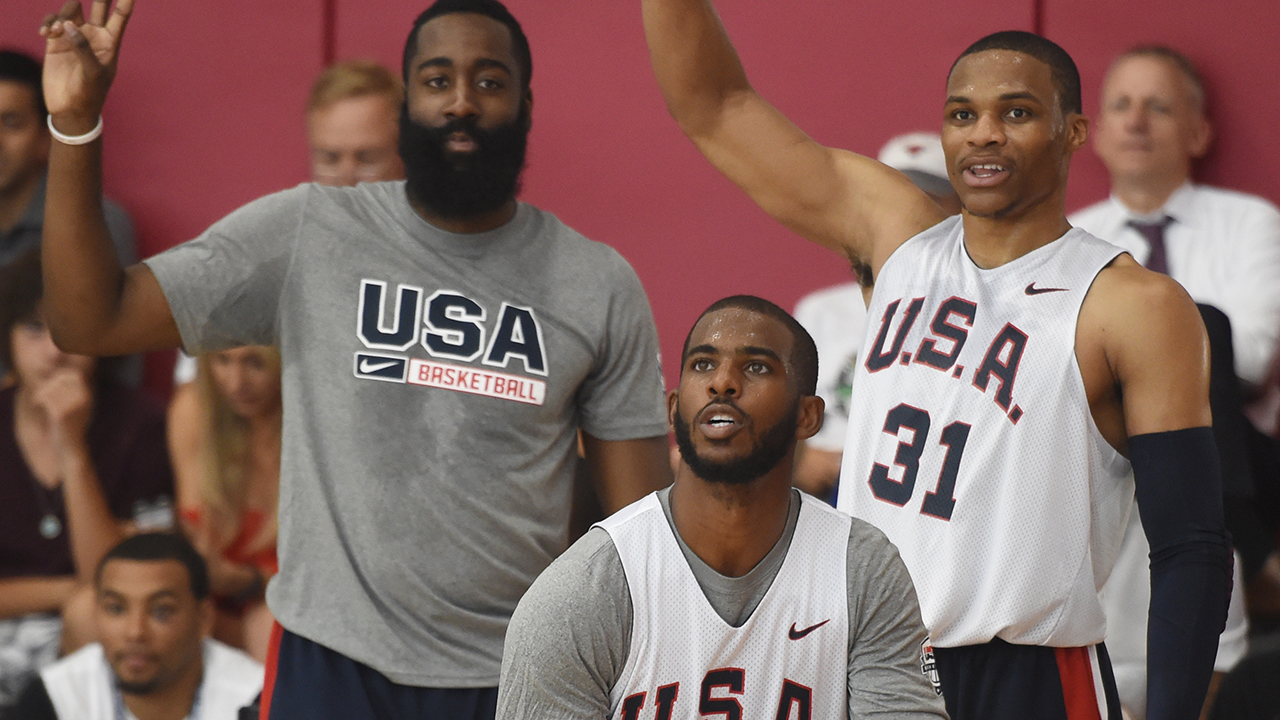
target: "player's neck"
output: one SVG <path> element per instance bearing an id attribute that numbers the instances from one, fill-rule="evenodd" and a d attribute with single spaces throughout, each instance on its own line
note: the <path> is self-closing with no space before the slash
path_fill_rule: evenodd
<path id="1" fill-rule="evenodd" d="M 503 204 L 499 209 L 478 215 L 464 218 L 447 218 L 433 212 L 417 201 L 409 193 L 408 197 L 411 205 L 417 214 L 432 225 L 447 232 L 459 234 L 473 234 L 491 231 L 503 226 L 514 218 L 517 210 L 517 201 L 513 198 Z"/>
<path id="2" fill-rule="evenodd" d="M 1071 228 L 1065 216 L 1062 203 L 1047 202 L 1016 216 L 994 217 L 980 217 L 965 213 L 963 217 L 965 248 L 972 260 L 980 267 L 986 269 L 1000 267 L 1058 239 Z"/>
<path id="3" fill-rule="evenodd" d="M 773 472 L 747 485 L 730 485 L 708 482 L 697 477 L 685 466 L 681 467 L 670 495 L 672 517 L 680 536 L 693 552 L 709 566 L 726 577 L 740 577 L 756 566 L 771 550 L 785 531 L 792 494 L 789 479 L 791 460 L 788 456 Z"/>

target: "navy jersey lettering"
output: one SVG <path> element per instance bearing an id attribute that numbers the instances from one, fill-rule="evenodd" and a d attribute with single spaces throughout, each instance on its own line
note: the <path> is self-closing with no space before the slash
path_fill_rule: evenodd
<path id="1" fill-rule="evenodd" d="M 497 329 L 494 334 L 484 361 L 486 365 L 505 367 L 512 355 L 523 359 L 526 371 L 539 375 L 547 375 L 541 329 L 535 315 L 531 309 L 503 303 Z"/>
<path id="2" fill-rule="evenodd" d="M 783 689 L 776 716 L 776 720 L 793 720 L 792 708 L 798 709 L 798 714 L 794 715 L 794 720 L 811 720 L 812 689 L 789 680 L 784 679 Z"/>
<path id="3" fill-rule="evenodd" d="M 994 400 L 1003 410 L 1009 411 L 1012 401 L 1012 392 L 1019 364 L 1028 338 L 1026 334 L 1011 324 L 1007 323 L 991 344 L 974 378 L 974 386 L 985 392 L 993 375 L 996 379 L 999 385 Z"/>
<path id="4" fill-rule="evenodd" d="M 951 341 L 951 349 L 945 353 L 937 350 L 935 337 L 923 340 L 915 356 L 915 361 L 940 370 L 949 370 L 958 358 L 968 336 L 967 329 L 950 323 L 953 316 L 962 320 L 965 326 L 972 327 L 977 311 L 976 304 L 960 298 L 952 297 L 940 305 L 929 327 L 936 337 Z"/>
<path id="5" fill-rule="evenodd" d="M 421 288 L 405 285 L 398 286 L 393 321 L 389 326 L 385 321 L 385 299 L 387 282 L 372 280 L 362 280 L 361 284 L 358 335 L 364 345 L 369 348 L 392 350 L 405 350 L 414 343 L 419 322 L 420 304 L 423 292 Z"/>
<path id="6" fill-rule="evenodd" d="M 713 699 L 712 692 L 719 688 L 726 688 L 730 694 L 742 695 L 744 688 L 744 670 L 737 668 L 723 668 L 708 672 L 702 682 L 699 707 L 701 716 L 722 715 L 725 720 L 742 720 L 742 707 L 738 699 L 721 697 Z"/>
<path id="7" fill-rule="evenodd" d="M 472 360 L 479 356 L 483 349 L 485 333 L 483 322 L 487 317 L 483 307 L 471 299 L 452 291 L 439 290 L 428 299 L 426 324 L 428 329 L 423 331 L 422 344 L 431 355 L 467 360 Z"/>
<path id="8" fill-rule="evenodd" d="M 901 301 L 897 300 L 888 305 L 881 320 L 881 324 L 873 347 L 867 357 L 866 366 L 869 371 L 874 373 L 889 367 L 900 355 L 906 336 L 912 327 L 924 304 L 924 298 L 915 298 L 911 302 L 906 311 L 896 334 L 892 346 L 888 352 L 884 352 L 884 346 L 890 327 Z"/>

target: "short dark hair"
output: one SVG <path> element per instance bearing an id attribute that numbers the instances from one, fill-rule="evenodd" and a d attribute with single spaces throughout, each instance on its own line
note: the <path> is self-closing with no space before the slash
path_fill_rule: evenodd
<path id="1" fill-rule="evenodd" d="M 520 24 L 505 6 L 497 0 L 438 0 L 416 18 L 405 45 L 402 66 L 402 73 L 406 86 L 409 81 L 410 65 L 418 50 L 418 37 L 420 29 L 428 22 L 437 17 L 449 14 L 462 13 L 472 13 L 486 16 L 498 21 L 507 27 L 511 36 L 514 54 L 521 67 L 523 88 L 527 90 L 530 86 L 532 71 L 532 60 L 529 44 Z"/>
<path id="2" fill-rule="evenodd" d="M 0 81 L 14 82 L 25 86 L 31 91 L 37 112 L 42 121 L 47 114 L 43 93 L 41 65 L 37 59 L 26 53 L 12 49 L 1 49 L 0 54 Z"/>
<path id="3" fill-rule="evenodd" d="M 985 36 L 968 47 L 956 60 L 949 71 L 948 78 L 960 60 L 970 55 L 990 50 L 1007 50 L 1026 54 L 1046 64 L 1051 72 L 1051 76 L 1059 95 L 1059 105 L 1064 114 L 1082 112 L 1081 84 L 1077 67 L 1070 55 L 1061 47 L 1052 41 L 1030 32 L 1013 30 L 998 32 Z"/>
<path id="4" fill-rule="evenodd" d="M 11 371 L 14 367 L 12 340 L 12 331 L 17 325 L 36 319 L 43 293 L 40 248 L 36 246 L 24 252 L 0 271 L 0 359 Z"/>
<path id="5" fill-rule="evenodd" d="M 1193 62 L 1185 54 L 1168 46 L 1157 44 L 1146 44 L 1133 47 L 1121 54 L 1112 64 L 1108 70 L 1108 74 L 1121 62 L 1127 59 L 1135 57 L 1147 57 L 1161 59 L 1170 63 L 1181 72 L 1190 84 L 1192 91 L 1192 99 L 1199 109 L 1203 109 L 1206 98 L 1205 86 L 1201 75 Z"/>
<path id="6" fill-rule="evenodd" d="M 703 311 L 691 328 L 685 340 L 681 357 L 681 374 L 688 355 L 693 331 L 704 317 L 721 309 L 732 308 L 742 309 L 776 319 L 786 327 L 792 336 L 793 344 L 788 361 L 795 371 L 796 386 L 802 395 L 809 396 L 816 395 L 816 387 L 818 371 L 818 355 L 815 342 L 805 328 L 787 312 L 772 302 L 756 296 L 746 295 L 734 295 L 717 301 Z"/>
<path id="7" fill-rule="evenodd" d="M 190 542 L 180 534 L 169 532 L 152 532 L 130 536 L 106 553 L 96 569 L 94 581 L 96 587 L 100 587 L 103 571 L 107 563 L 113 560 L 153 561 L 174 560 L 185 566 L 188 572 L 190 589 L 198 602 L 210 595 L 210 586 L 206 562 Z"/>

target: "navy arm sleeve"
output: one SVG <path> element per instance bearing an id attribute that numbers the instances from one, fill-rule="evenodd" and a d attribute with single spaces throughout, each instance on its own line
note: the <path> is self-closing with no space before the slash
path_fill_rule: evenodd
<path id="1" fill-rule="evenodd" d="M 1225 625 L 1231 586 L 1233 562 L 1230 541 L 1224 526 L 1219 459 L 1212 431 L 1208 426 L 1140 435 L 1130 438 L 1129 445 L 1140 515 L 1150 544 L 1151 592 L 1148 629 L 1148 661 L 1147 716 L 1150 720 L 1197 719 L 1212 674 L 1218 639 Z"/>

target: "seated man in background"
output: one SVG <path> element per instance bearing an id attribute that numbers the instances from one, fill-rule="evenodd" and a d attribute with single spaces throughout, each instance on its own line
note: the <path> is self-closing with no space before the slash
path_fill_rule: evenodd
<path id="1" fill-rule="evenodd" d="M 358 183 L 403 179 L 404 167 L 398 152 L 398 112 L 403 99 L 403 84 L 391 71 L 376 62 L 355 60 L 336 63 L 324 71 L 313 84 L 308 100 L 306 121 L 308 141 L 311 151 L 311 172 L 313 181 L 323 185 L 353 186 Z"/>
<path id="2" fill-rule="evenodd" d="M 698 320 L 684 343 L 679 388 L 668 396 L 668 415 L 682 458 L 673 487 L 657 491 L 598 524 L 546 569 L 521 600 L 507 634 L 499 696 L 498 718 L 549 720 L 709 716 L 753 718 L 864 717 L 874 709 L 901 718 L 945 718 L 943 705 L 920 664 L 925 635 L 912 583 L 895 549 L 879 531 L 791 488 L 796 441 L 812 436 L 823 423 L 823 401 L 815 395 L 817 351 L 806 331 L 782 309 L 758 297 L 736 296 L 715 302 Z"/>
<path id="3" fill-rule="evenodd" d="M 39 678 L 31 683 L 5 720 L 86 720 L 196 718 L 203 720 L 236 720 L 240 708 L 251 703 L 262 689 L 264 668 L 246 655 L 207 637 L 214 617 L 205 562 L 187 540 L 176 534 L 150 533 L 129 537 L 106 554 L 95 574 L 96 605 L 94 614 L 100 640 L 43 669 Z"/>
<path id="4" fill-rule="evenodd" d="M 861 345 L 866 316 L 866 305 L 872 290 L 872 279 L 869 267 L 853 267 L 857 280 L 816 291 L 802 298 L 796 305 L 795 317 L 813 337 L 819 352 L 818 396 L 824 400 L 826 409 L 823 427 L 816 435 L 802 442 L 798 448 L 795 475 L 796 486 L 818 497 L 834 499 L 847 427 L 852 374 Z M 916 132 L 894 137 L 881 150 L 877 160 L 900 171 L 951 215 L 960 213 L 959 199 L 948 179 L 940 136 L 936 133 Z"/>
<path id="5" fill-rule="evenodd" d="M 43 232 L 47 166 L 51 139 L 46 124 L 47 115 L 41 82 L 41 67 L 36 59 L 20 51 L 0 50 L 0 267 L 10 264 L 29 250 L 38 246 Z M 127 264 L 136 260 L 133 225 L 122 208 L 104 197 L 102 203 L 109 233 L 120 261 Z M 137 386 L 141 379 L 142 364 L 140 356 L 130 356 L 127 360 L 116 363 L 117 376 L 129 386 Z M 0 366 L 0 375 L 8 369 Z"/>
<path id="6" fill-rule="evenodd" d="M 1193 64 L 1183 54 L 1162 46 L 1141 46 L 1122 54 L 1105 76 L 1093 147 L 1111 173 L 1112 198 L 1071 215 L 1071 223 L 1122 247 L 1151 270 L 1164 272 L 1184 286 L 1199 306 L 1209 334 L 1212 359 L 1210 398 L 1223 475 L 1224 511 L 1243 567 L 1235 575 L 1236 586 L 1227 628 L 1221 639 L 1214 670 L 1225 673 L 1243 657 L 1247 632 L 1243 605 L 1245 580 L 1265 597 L 1280 587 L 1280 560 L 1269 532 L 1262 526 L 1254 496 L 1258 482 L 1276 482 L 1251 463 L 1251 445 L 1267 440 L 1257 437 L 1240 410 L 1240 380 L 1246 388 L 1260 386 L 1275 358 L 1280 328 L 1280 211 L 1262 198 L 1191 183 L 1192 164 L 1207 152 L 1212 134 L 1205 112 L 1205 88 Z M 1116 568 L 1107 584 L 1108 648 L 1111 652 L 1122 702 L 1131 716 L 1139 719 L 1145 715 L 1146 603 L 1149 595 L 1148 548 L 1138 514 L 1133 512 Z"/>
<path id="7" fill-rule="evenodd" d="M 92 639 L 90 580 L 100 558 L 133 528 L 171 527 L 173 482 L 164 441 L 164 418 L 161 408 L 138 392 L 115 383 L 111 361 L 64 353 L 54 345 L 44 321 L 39 247 L 33 248 L 0 272 L 0 362 L 13 369 L 15 385 L 0 391 L 0 707 L 11 701 L 33 672 L 57 657 L 60 637 L 64 652 Z"/>

